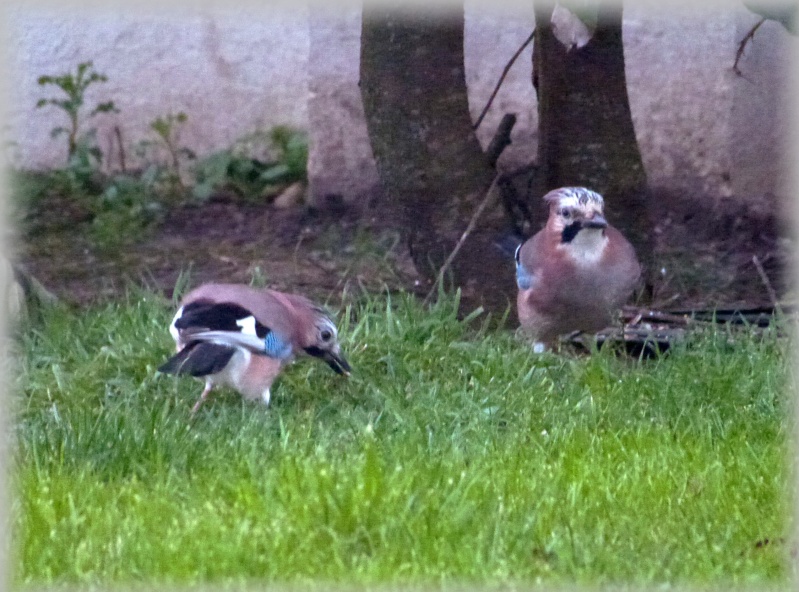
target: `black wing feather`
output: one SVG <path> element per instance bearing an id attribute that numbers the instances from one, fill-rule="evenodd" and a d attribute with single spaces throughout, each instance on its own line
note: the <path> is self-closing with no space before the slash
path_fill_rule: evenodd
<path id="1" fill-rule="evenodd" d="M 251 312 L 242 306 L 232 303 L 214 303 L 206 301 L 196 301 L 185 306 L 181 315 L 175 322 L 175 327 L 179 329 L 200 328 L 207 330 L 240 331 L 241 327 L 237 323 L 237 321 L 253 316 Z"/>
<path id="2" fill-rule="evenodd" d="M 200 377 L 216 373 L 224 369 L 235 352 L 234 348 L 218 344 L 198 341 L 193 341 L 172 357 L 159 368 L 159 372 L 178 375 L 183 374 Z"/>

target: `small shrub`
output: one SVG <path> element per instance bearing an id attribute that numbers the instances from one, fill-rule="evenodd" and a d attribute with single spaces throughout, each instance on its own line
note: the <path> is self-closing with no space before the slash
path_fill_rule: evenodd
<path id="1" fill-rule="evenodd" d="M 216 152 L 199 161 L 194 170 L 196 183 L 192 191 L 194 198 L 205 201 L 216 191 L 224 189 L 231 191 L 244 198 L 255 199 L 267 198 L 276 195 L 289 184 L 307 179 L 307 137 L 303 132 L 284 126 L 279 126 L 267 133 L 259 131 L 244 137 L 230 148 Z M 266 155 L 261 157 L 260 152 Z"/>
<path id="2" fill-rule="evenodd" d="M 183 111 L 176 113 L 170 113 L 162 117 L 158 117 L 150 123 L 150 128 L 156 135 L 156 141 L 146 140 L 139 143 L 137 151 L 140 157 L 149 162 L 157 161 L 164 164 L 158 165 L 158 174 L 156 180 L 159 187 L 158 193 L 168 201 L 179 201 L 186 195 L 186 187 L 184 181 L 184 160 L 193 160 L 197 157 L 194 152 L 188 148 L 179 145 L 180 128 L 187 122 L 188 116 Z"/>
<path id="3" fill-rule="evenodd" d="M 156 135 L 156 141 L 144 141 L 139 147 L 140 156 L 147 158 L 149 150 L 157 148 L 167 152 L 166 164 L 148 163 L 144 170 L 135 174 L 126 172 L 109 177 L 101 173 L 103 154 L 96 143 L 96 129 L 83 130 L 83 121 L 100 113 L 118 112 L 113 101 L 98 104 L 84 116 L 85 93 L 92 84 L 107 82 L 107 77 L 95 70 L 91 60 L 78 65 L 75 71 L 58 76 L 42 76 L 37 80 L 41 86 L 55 85 L 65 94 L 66 98 L 51 98 L 38 100 L 37 107 L 56 106 L 66 113 L 69 119 L 69 125 L 56 127 L 50 132 L 53 138 L 66 134 L 68 141 L 68 154 L 66 167 L 48 176 L 54 191 L 68 196 L 86 212 L 91 220 L 89 235 L 97 247 L 104 251 L 110 251 L 141 237 L 143 233 L 162 217 L 165 202 L 175 201 L 186 194 L 181 177 L 181 158 L 195 157 L 188 149 L 179 147 L 179 127 L 187 121 L 187 115 L 181 112 L 157 118 L 149 125 Z"/>
<path id="4" fill-rule="evenodd" d="M 54 98 L 40 99 L 35 106 L 40 108 L 50 105 L 60 108 L 69 118 L 69 127 L 57 126 L 51 130 L 51 137 L 55 138 L 63 134 L 67 134 L 68 152 L 67 157 L 68 163 L 78 150 L 81 138 L 81 111 L 84 104 L 86 90 L 93 84 L 107 81 L 107 77 L 95 71 L 91 61 L 79 63 L 75 73 L 68 73 L 57 76 L 46 75 L 39 77 L 37 82 L 41 86 L 55 85 L 65 94 L 67 98 Z M 96 105 L 89 113 L 87 118 L 93 117 L 99 113 L 118 112 L 113 101 L 107 101 Z"/>
<path id="5" fill-rule="evenodd" d="M 278 152 L 278 162 L 284 165 L 285 171 L 280 177 L 281 181 L 290 183 L 307 180 L 308 144 L 306 134 L 286 126 L 276 126 L 271 133 L 271 139 L 273 144 Z"/>
<path id="6" fill-rule="evenodd" d="M 92 241 L 102 250 L 113 250 L 122 245 L 129 244 L 139 239 L 155 224 L 161 220 L 165 209 L 158 195 L 157 187 L 160 171 L 156 165 L 151 165 L 138 177 L 126 174 L 121 174 L 114 177 L 95 203 L 91 232 Z"/>

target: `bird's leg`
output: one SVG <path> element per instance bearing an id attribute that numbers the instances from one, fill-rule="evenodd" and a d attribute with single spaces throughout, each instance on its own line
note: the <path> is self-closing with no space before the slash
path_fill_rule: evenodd
<path id="1" fill-rule="evenodd" d="M 209 394 L 213 387 L 213 383 L 206 381 L 206 385 L 204 389 L 199 398 L 193 407 L 191 411 L 192 418 L 196 413 L 202 404 L 207 398 Z"/>
<path id="2" fill-rule="evenodd" d="M 261 401 L 264 405 L 268 407 L 270 403 L 270 401 L 271 395 L 269 387 L 262 392 L 261 397 Z"/>

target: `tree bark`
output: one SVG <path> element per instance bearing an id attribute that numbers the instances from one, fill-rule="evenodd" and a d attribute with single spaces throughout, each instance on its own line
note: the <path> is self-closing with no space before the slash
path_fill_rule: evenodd
<path id="1" fill-rule="evenodd" d="M 533 82 L 538 95 L 539 131 L 538 163 L 540 179 L 545 191 L 564 186 L 585 186 L 602 194 L 606 200 L 606 214 L 610 222 L 619 228 L 633 245 L 644 267 L 647 284 L 652 282 L 652 237 L 647 180 L 634 130 L 627 93 L 622 35 L 622 3 L 602 3 L 598 9 L 596 26 L 592 38 L 581 48 L 567 48 L 555 37 L 550 21 L 554 3 L 543 0 L 536 0 L 536 31 L 533 54 Z"/>
<path id="2" fill-rule="evenodd" d="M 492 182 L 495 172 L 474 134 L 467 100 L 463 54 L 464 11 L 435 16 L 405 13 L 368 4 L 364 8 L 362 28 L 360 82 L 369 136 L 382 184 L 388 197 L 400 206 L 404 214 L 408 245 L 416 268 L 430 286 L 460 237 Z M 451 265 L 450 281 L 462 289 L 462 302 L 469 307 L 481 305 L 491 310 L 504 310 L 516 295 L 512 262 L 505 259 L 492 242 L 505 221 L 497 199 L 488 207 Z"/>

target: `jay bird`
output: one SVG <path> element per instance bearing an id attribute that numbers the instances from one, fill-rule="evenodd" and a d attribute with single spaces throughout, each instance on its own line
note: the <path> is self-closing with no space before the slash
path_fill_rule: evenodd
<path id="1" fill-rule="evenodd" d="M 560 335 L 576 331 L 594 332 L 611 325 L 614 314 L 630 296 L 639 280 L 641 269 L 633 247 L 617 229 L 608 224 L 603 214 L 604 201 L 600 194 L 582 187 L 565 187 L 548 192 L 543 198 L 549 203 L 549 216 L 545 227 L 516 249 L 517 311 L 521 327 L 537 341 L 533 350 L 540 352 Z"/>
<path id="2" fill-rule="evenodd" d="M 338 374 L 349 375 L 351 368 L 340 352 L 336 327 L 325 311 L 303 296 L 239 284 L 204 284 L 190 292 L 183 298 L 170 326 L 170 332 L 177 346 L 177 353 L 159 368 L 159 372 L 205 378 L 205 388 L 192 410 L 193 416 L 216 384 L 235 388 L 246 400 L 259 400 L 267 406 L 270 401 L 270 387 L 282 368 L 300 352 L 322 359 Z"/>

